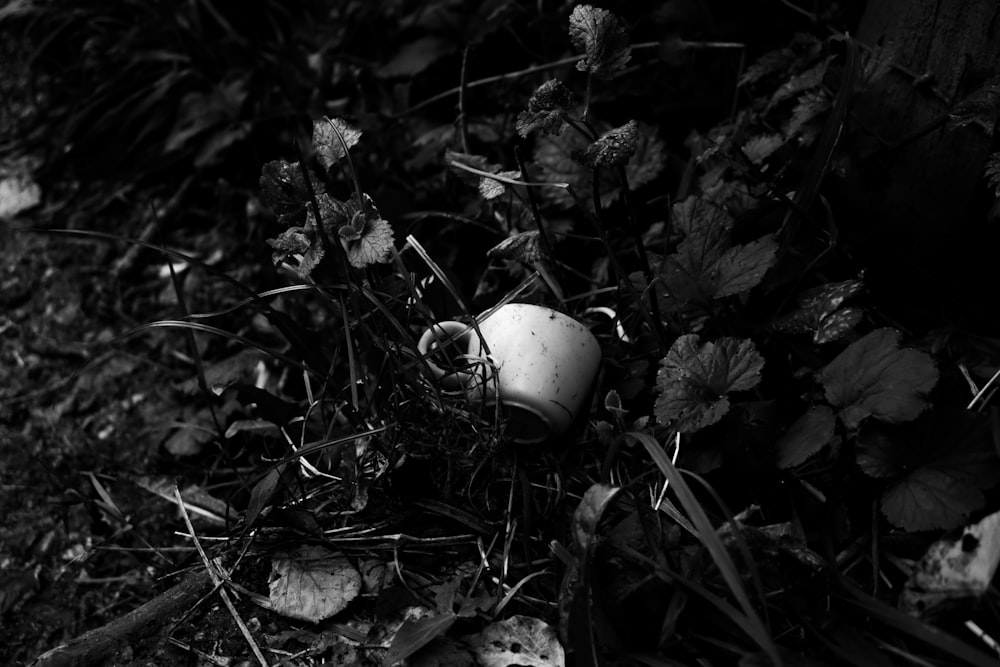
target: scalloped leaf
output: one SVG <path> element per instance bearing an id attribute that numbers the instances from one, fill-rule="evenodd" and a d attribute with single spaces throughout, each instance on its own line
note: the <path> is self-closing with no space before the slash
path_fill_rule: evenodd
<path id="1" fill-rule="evenodd" d="M 598 78 L 612 78 L 624 69 L 631 56 L 631 50 L 626 32 L 616 16 L 610 11 L 587 5 L 578 5 L 573 9 L 569 21 L 569 36 L 574 47 L 579 51 L 583 51 L 585 56 L 577 65 L 578 70 L 591 73 Z"/>
<path id="2" fill-rule="evenodd" d="M 339 118 L 325 118 L 314 121 L 312 142 L 318 158 L 323 167 L 328 169 L 346 156 L 346 151 L 358 144 L 363 132 Z"/>
<path id="3" fill-rule="evenodd" d="M 717 422 L 730 410 L 728 393 L 752 389 L 759 383 L 764 360 L 750 339 L 725 338 L 699 345 L 699 337 L 692 333 L 678 338 L 663 359 L 657 375 L 657 386 L 660 392 L 655 405 L 655 415 L 661 423 L 670 424 L 679 431 L 691 433 Z"/>
<path id="4" fill-rule="evenodd" d="M 914 349 L 899 349 L 900 333 L 890 328 L 881 328 L 869 333 L 848 347 L 820 372 L 819 379 L 824 387 L 826 398 L 835 407 L 840 409 L 840 418 L 849 429 L 856 429 L 864 419 L 871 417 L 892 423 L 904 422 L 916 418 L 928 405 L 926 396 L 937 382 L 938 372 L 932 356 Z"/>
<path id="5" fill-rule="evenodd" d="M 785 469 L 798 466 L 827 446 L 834 437 L 836 421 L 833 411 L 827 405 L 818 405 L 811 408 L 794 422 L 778 441 L 776 447 L 776 462 L 779 468 Z"/>

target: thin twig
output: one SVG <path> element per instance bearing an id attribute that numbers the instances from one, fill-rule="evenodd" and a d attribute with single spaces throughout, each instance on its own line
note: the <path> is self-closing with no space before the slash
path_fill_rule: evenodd
<path id="1" fill-rule="evenodd" d="M 484 171 L 450 159 L 448 165 L 468 172 L 476 175 L 510 185 L 518 185 L 528 187 L 555 187 L 565 189 L 569 187 L 569 183 L 557 182 L 552 182 L 536 183 L 523 181 Z"/>
<path id="2" fill-rule="evenodd" d="M 399 118 L 405 116 L 434 103 L 460 93 L 464 89 L 479 87 L 502 81 L 510 80 L 572 64 L 582 60 L 586 57 L 582 54 L 539 65 L 531 66 L 521 70 L 479 79 L 444 91 L 422 101 L 407 109 L 393 118 Z M 686 42 L 681 42 L 681 46 L 685 48 L 736 48 L 737 44 L 720 42 L 716 43 Z M 632 50 L 640 50 L 660 47 L 660 42 L 644 42 L 631 45 Z"/>
<path id="3" fill-rule="evenodd" d="M 219 558 L 210 560 L 203 548 L 196 534 L 188 512 L 179 491 L 179 487 L 175 483 L 174 492 L 177 503 L 188 531 L 209 575 L 219 594 L 258 661 L 262 667 L 269 667 L 268 663 L 252 635 L 233 604 L 225 588 L 225 583 L 219 573 Z"/>
<path id="4" fill-rule="evenodd" d="M 546 230 L 542 222 L 537 194 L 533 189 L 527 190 L 531 213 L 537 229 L 544 254 L 548 257 L 554 257 L 553 246 Z M 530 183 L 527 168 L 519 147 L 515 146 L 514 153 L 521 175 L 521 180 L 526 183 Z"/>

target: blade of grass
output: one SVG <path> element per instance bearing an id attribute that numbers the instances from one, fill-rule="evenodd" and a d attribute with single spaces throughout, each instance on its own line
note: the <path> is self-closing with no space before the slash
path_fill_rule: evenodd
<path id="1" fill-rule="evenodd" d="M 845 601 L 858 608 L 883 624 L 963 661 L 975 667 L 996 667 L 996 660 L 955 637 L 919 619 L 902 612 L 867 594 L 841 575 L 837 579 Z"/>
<path id="2" fill-rule="evenodd" d="M 186 328 L 213 334 L 238 342 L 243 345 L 257 349 L 274 358 L 303 371 L 323 375 L 301 362 L 297 361 L 277 351 L 237 334 L 215 327 L 199 323 L 180 320 L 160 320 L 143 324 L 128 330 L 111 341 L 111 344 L 122 341 L 132 336 L 145 331 L 157 328 Z"/>
<path id="3" fill-rule="evenodd" d="M 703 508 L 677 468 L 673 464 L 658 442 L 648 434 L 636 432 L 627 432 L 625 436 L 641 443 L 668 481 L 683 508 L 698 531 L 699 538 L 708 551 L 741 609 L 745 620 L 743 627 L 749 635 L 776 665 L 782 665 L 781 658 L 765 624 L 751 604 L 736 567 Z"/>
<path id="4" fill-rule="evenodd" d="M 118 235 L 88 230 L 48 229 L 18 229 L 22 232 L 60 236 L 74 236 L 120 242 L 140 246 L 188 263 L 231 285 L 251 299 L 254 306 L 284 337 L 292 347 L 309 365 L 310 371 L 322 375 L 326 373 L 330 362 L 321 351 L 303 339 L 296 330 L 296 326 L 285 313 L 278 311 L 262 300 L 256 292 L 240 281 L 230 276 L 221 270 L 184 253 L 141 240 L 126 238 Z M 302 367 L 301 363 L 295 361 L 295 367 Z"/>

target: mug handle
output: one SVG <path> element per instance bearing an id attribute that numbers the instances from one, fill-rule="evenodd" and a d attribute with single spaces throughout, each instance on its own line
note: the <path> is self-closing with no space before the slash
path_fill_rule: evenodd
<path id="1" fill-rule="evenodd" d="M 450 344 L 454 346 L 465 354 L 469 353 L 475 332 L 472 327 L 464 323 L 456 321 L 444 321 L 435 324 L 425 330 L 418 343 L 418 351 L 425 361 L 428 367 L 438 383 L 444 388 L 450 390 L 461 390 L 467 387 L 472 375 L 463 369 L 465 364 L 452 363 L 450 368 L 442 368 L 430 358 L 434 351 Z M 454 355 L 445 355 L 448 360 L 452 359 Z"/>

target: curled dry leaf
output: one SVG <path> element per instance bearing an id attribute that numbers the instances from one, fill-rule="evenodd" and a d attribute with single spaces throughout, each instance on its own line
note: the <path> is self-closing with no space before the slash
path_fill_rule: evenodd
<path id="1" fill-rule="evenodd" d="M 965 527 L 961 536 L 954 539 L 942 539 L 932 545 L 915 567 L 906 583 L 898 601 L 899 608 L 911 614 L 918 615 L 928 612 L 950 600 L 981 596 L 987 591 L 1000 563 L 1000 511 L 987 516 L 977 523 Z"/>
<path id="2" fill-rule="evenodd" d="M 472 647 L 482 667 L 507 667 L 513 665 L 528 667 L 562 667 L 565 663 L 565 652 L 556 635 L 554 628 L 537 618 L 518 615 L 505 620 L 492 624 L 479 633 L 464 638 L 466 644 Z"/>

